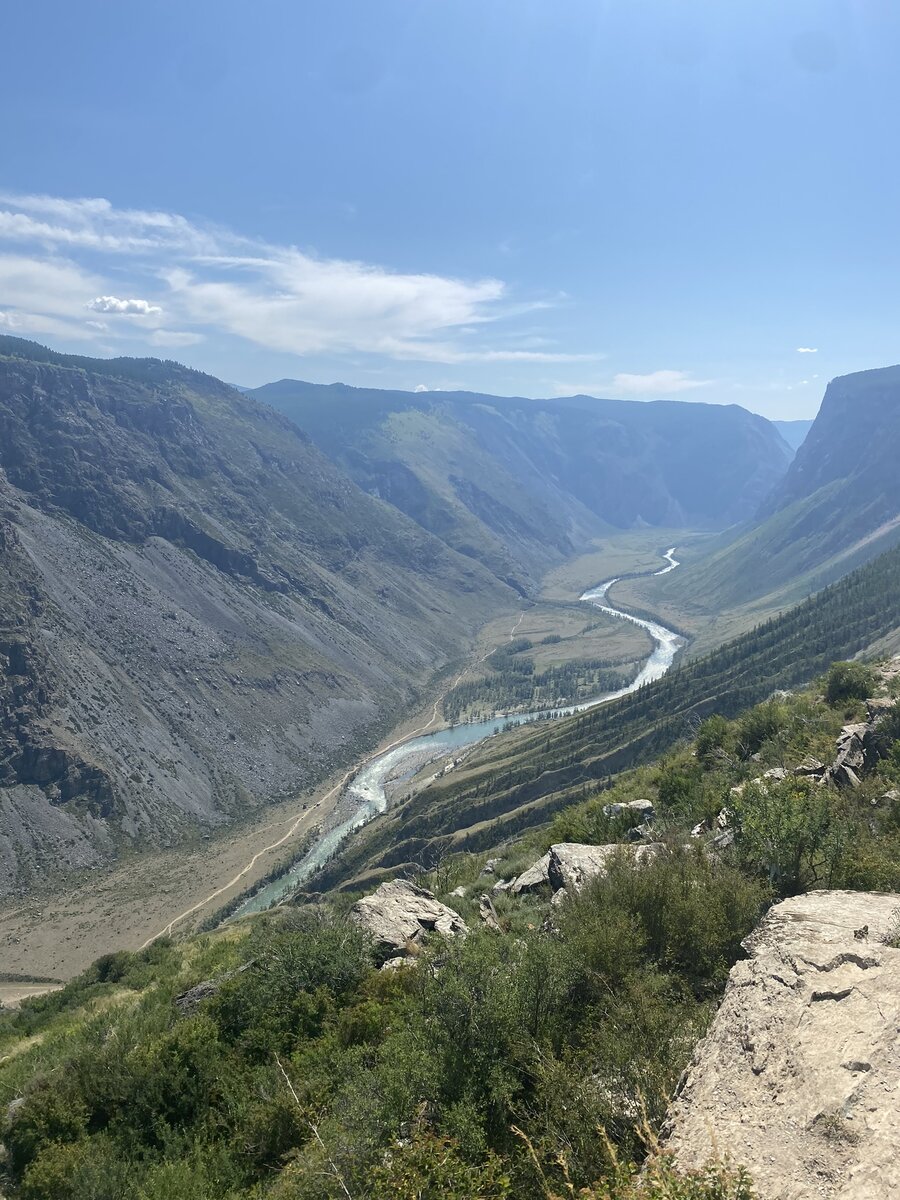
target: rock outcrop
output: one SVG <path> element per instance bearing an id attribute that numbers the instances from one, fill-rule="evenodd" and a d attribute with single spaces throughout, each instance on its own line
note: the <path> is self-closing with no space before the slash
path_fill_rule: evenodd
<path id="1" fill-rule="evenodd" d="M 549 886 L 549 877 L 548 872 L 550 860 L 550 852 L 548 851 L 539 859 L 513 881 L 509 890 L 516 895 L 526 892 L 533 892 L 538 891 L 545 887 Z"/>
<path id="2" fill-rule="evenodd" d="M 467 935 L 468 929 L 462 918 L 453 910 L 436 900 L 432 892 L 402 880 L 395 880 L 381 884 L 375 892 L 359 900 L 351 910 L 350 918 L 370 934 L 375 944 L 377 954 L 382 960 L 405 956 L 415 952 L 428 933 L 435 932 L 447 938 Z"/>
<path id="3" fill-rule="evenodd" d="M 745 944 L 750 957 L 733 968 L 721 1008 L 680 1084 L 667 1127 L 667 1144 L 680 1166 L 696 1166 L 718 1155 L 748 1168 L 762 1200 L 883 1200 L 900 1195 L 900 1122 L 897 1117 L 900 1088 L 900 950 L 896 944 L 900 897 L 884 894 L 819 891 L 776 904 Z"/>
<path id="4" fill-rule="evenodd" d="M 821 777 L 824 781 L 833 783 L 841 789 L 855 789 L 859 787 L 862 777 L 874 767 L 880 755 L 878 727 L 887 715 L 893 710 L 894 700 L 887 698 L 871 698 L 866 701 L 867 721 L 847 724 L 841 730 L 836 741 L 836 758 Z"/>
<path id="5" fill-rule="evenodd" d="M 608 844 L 602 846 L 578 843 L 559 843 L 551 846 L 550 850 L 510 884 L 503 886 L 515 894 L 538 891 L 548 885 L 553 893 L 552 902 L 559 904 L 569 895 L 579 892 L 590 881 L 606 874 L 612 857 L 617 853 L 626 854 L 637 867 L 651 859 L 663 850 L 663 843 L 645 843 L 637 845 Z"/>

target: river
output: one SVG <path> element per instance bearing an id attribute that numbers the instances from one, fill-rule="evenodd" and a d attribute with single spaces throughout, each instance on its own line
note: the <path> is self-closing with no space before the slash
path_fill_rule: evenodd
<path id="1" fill-rule="evenodd" d="M 666 674 L 684 641 L 680 635 L 660 624 L 617 609 L 607 602 L 607 591 L 622 577 L 615 577 L 583 593 L 580 600 L 615 618 L 628 621 L 646 630 L 655 645 L 642 669 L 628 686 L 566 707 L 499 716 L 486 721 L 460 724 L 410 739 L 371 760 L 347 784 L 345 795 L 352 805 L 351 815 L 332 828 L 324 831 L 309 852 L 280 877 L 251 895 L 235 912 L 235 916 L 262 911 L 277 903 L 324 864 L 348 835 L 388 809 L 388 797 L 385 789 L 389 780 L 405 777 L 403 767 L 407 763 L 409 776 L 415 774 L 425 762 L 442 757 L 452 750 L 471 746 L 508 728 L 539 720 L 564 716 L 587 710 L 628 694 Z M 672 547 L 662 555 L 667 565 L 649 574 L 657 576 L 666 574 L 679 566 Z"/>

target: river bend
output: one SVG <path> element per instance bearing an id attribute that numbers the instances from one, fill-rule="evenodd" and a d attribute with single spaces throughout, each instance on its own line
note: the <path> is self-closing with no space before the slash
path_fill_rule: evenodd
<path id="1" fill-rule="evenodd" d="M 408 778 L 417 773 L 425 762 L 442 757 L 454 749 L 471 746 L 507 728 L 549 718 L 564 716 L 587 710 L 629 694 L 666 674 L 684 641 L 680 635 L 660 624 L 615 608 L 607 599 L 608 590 L 622 577 L 615 577 L 581 594 L 580 600 L 615 618 L 628 621 L 646 630 L 653 641 L 653 650 L 641 670 L 629 685 L 619 690 L 598 695 L 580 703 L 560 708 L 497 716 L 486 721 L 454 725 L 427 735 L 413 737 L 369 761 L 348 783 L 344 798 L 352 804 L 351 815 L 339 824 L 323 832 L 309 852 L 280 877 L 251 895 L 236 911 L 236 915 L 262 911 L 280 900 L 327 862 L 347 836 L 387 809 L 386 783 L 407 777 L 403 765 L 408 764 Z M 656 576 L 667 574 L 679 566 L 672 547 L 663 554 L 666 565 L 650 574 Z"/>

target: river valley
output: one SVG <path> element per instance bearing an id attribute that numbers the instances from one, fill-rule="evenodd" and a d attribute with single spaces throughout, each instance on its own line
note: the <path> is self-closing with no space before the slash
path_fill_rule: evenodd
<path id="1" fill-rule="evenodd" d="M 637 675 L 626 687 L 592 697 L 577 704 L 522 713 L 497 714 L 489 720 L 463 723 L 418 736 L 411 736 L 376 756 L 354 775 L 346 786 L 338 820 L 323 831 L 309 851 L 283 875 L 254 892 L 235 912 L 236 916 L 262 911 L 276 904 L 318 870 L 336 851 L 346 837 L 388 809 L 390 801 L 389 783 L 412 778 L 426 763 L 445 757 L 453 751 L 467 749 L 510 728 L 535 721 L 555 719 L 593 708 L 630 693 L 664 675 L 671 666 L 678 651 L 684 644 L 684 638 L 659 623 L 639 617 L 614 607 L 608 599 L 609 589 L 622 577 L 614 577 L 581 594 L 579 600 L 610 616 L 635 624 L 646 631 L 652 640 L 653 650 Z M 648 574 L 665 575 L 680 566 L 672 547 L 662 554 L 666 566 Z"/>
<path id="2" fill-rule="evenodd" d="M 386 743 L 307 797 L 294 796 L 269 805 L 252 820 L 208 841 L 201 838 L 92 871 L 51 892 L 24 896 L 0 909 L 0 959 L 10 981 L 29 980 L 38 988 L 45 979 L 67 980 L 104 952 L 139 948 L 163 933 L 187 931 L 241 892 L 252 895 L 253 906 L 276 903 L 284 896 L 265 891 L 264 880 L 293 848 L 294 863 L 287 887 L 296 886 L 316 866 L 298 854 L 303 843 L 313 846 L 316 863 L 327 859 L 347 832 L 374 812 L 364 806 L 384 803 L 377 789 L 379 775 L 390 805 L 397 802 L 427 758 L 462 757 L 475 747 L 470 738 L 487 737 L 510 722 L 501 717 L 476 725 L 440 730 L 442 697 L 507 640 L 522 635 L 523 628 L 538 641 L 554 628 L 551 606 L 564 605 L 570 614 L 561 630 L 566 637 L 582 638 L 587 658 L 614 655 L 634 663 L 632 687 L 666 670 L 682 640 L 661 626 L 639 633 L 629 614 L 602 618 L 608 626 L 623 626 L 616 637 L 601 631 L 578 633 L 596 625 L 589 612 L 616 607 L 605 599 L 614 577 L 622 579 L 673 569 L 673 551 L 660 568 L 658 531 L 648 529 L 616 536 L 562 566 L 543 581 L 538 607 L 499 617 L 479 635 L 478 648 L 459 677 L 448 681 L 444 692 L 387 737 Z M 691 530 L 672 530 L 669 543 L 683 544 L 696 536 Z M 610 697 L 597 695 L 587 703 L 602 704 Z M 276 893 L 288 876 L 276 879 Z M 436 761 L 425 773 L 441 769 Z M 597 578 L 608 582 L 588 588 Z M 402 747 L 397 758 L 387 758 Z"/>

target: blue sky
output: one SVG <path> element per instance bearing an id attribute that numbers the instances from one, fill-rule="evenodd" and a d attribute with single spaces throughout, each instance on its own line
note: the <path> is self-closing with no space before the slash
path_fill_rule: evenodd
<path id="1" fill-rule="evenodd" d="M 150 5 L 35 0 L 6 6 L 0 95 L 5 128 L 0 166 L 0 328 L 81 353 L 172 356 L 233 381 L 252 385 L 285 376 L 386 387 L 462 388 L 539 397 L 572 393 L 735 402 L 773 417 L 813 416 L 830 376 L 897 361 L 900 197 L 900 5 L 892 0 L 260 0 L 156 0 Z"/>

